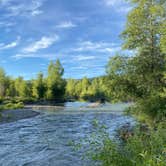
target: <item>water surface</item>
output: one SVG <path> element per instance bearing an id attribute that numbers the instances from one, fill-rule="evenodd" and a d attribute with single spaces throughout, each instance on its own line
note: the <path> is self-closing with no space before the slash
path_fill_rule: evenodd
<path id="1" fill-rule="evenodd" d="M 75 103 L 66 103 L 64 107 L 50 108 L 40 109 L 36 110 L 42 113 L 38 116 L 33 118 L 20 120 L 15 122 L 0 125 L 0 166 L 84 166 L 93 165 L 90 161 L 82 160 L 81 158 L 84 152 L 78 152 L 73 150 L 73 147 L 69 146 L 69 142 L 72 140 L 77 141 L 81 140 L 89 135 L 94 129 L 92 122 L 95 118 L 101 124 L 107 125 L 110 136 L 112 136 L 115 134 L 115 130 L 126 123 L 134 123 L 134 120 L 130 117 L 121 115 L 122 111 L 130 105 L 122 103 L 114 104 L 107 104 L 99 106 L 95 108 L 91 108 L 91 104 L 87 103 L 73 102 Z"/>

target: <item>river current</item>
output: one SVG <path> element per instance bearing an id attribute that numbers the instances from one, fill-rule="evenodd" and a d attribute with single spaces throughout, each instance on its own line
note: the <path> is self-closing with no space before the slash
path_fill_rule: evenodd
<path id="1" fill-rule="evenodd" d="M 82 160 L 83 151 L 78 152 L 74 150 L 72 146 L 68 145 L 70 141 L 78 141 L 83 139 L 87 137 L 91 132 L 95 130 L 92 124 L 92 121 L 97 120 L 101 124 L 107 126 L 110 137 L 115 135 L 116 130 L 125 124 L 128 123 L 134 124 L 134 121 L 131 117 L 122 115 L 124 109 L 130 105 L 122 103 L 112 104 L 106 104 L 99 106 L 95 107 L 91 107 L 89 103 L 72 102 L 74 103 L 66 103 L 65 106 L 54 108 L 55 107 L 47 108 L 41 108 L 35 109 L 41 113 L 40 115 L 29 119 L 25 119 L 10 123 L 0 125 L 0 166 L 84 166 L 95 165 L 87 159 Z"/>

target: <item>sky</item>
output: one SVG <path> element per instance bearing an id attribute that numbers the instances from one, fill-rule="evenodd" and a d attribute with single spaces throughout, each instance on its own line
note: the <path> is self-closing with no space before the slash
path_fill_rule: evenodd
<path id="1" fill-rule="evenodd" d="M 14 77 L 22 76 L 26 79 L 30 79 L 35 78 L 38 72 L 41 71 L 45 74 L 47 73 L 47 66 L 52 59 L 54 61 L 59 58 L 65 70 L 64 78 L 71 78 L 94 77 L 105 74 L 105 67 L 110 57 L 119 52 L 129 53 L 121 50 L 122 41 L 119 36 L 125 27 L 127 13 L 131 10 L 131 6 L 124 0 L 0 0 L 0 66 L 4 68 L 7 74 Z"/>

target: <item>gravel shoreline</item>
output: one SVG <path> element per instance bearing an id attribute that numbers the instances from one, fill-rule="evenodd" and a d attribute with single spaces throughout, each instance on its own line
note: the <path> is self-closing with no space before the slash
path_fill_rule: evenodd
<path id="1" fill-rule="evenodd" d="M 18 109 L 14 110 L 5 110 L 0 112 L 1 116 L 0 117 L 0 124 L 8 123 L 16 121 L 23 119 L 31 118 L 36 116 L 40 114 L 41 113 L 28 109 Z"/>

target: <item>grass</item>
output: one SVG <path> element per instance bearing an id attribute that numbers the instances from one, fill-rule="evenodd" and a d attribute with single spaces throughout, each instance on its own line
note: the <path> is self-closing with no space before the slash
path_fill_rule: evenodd
<path id="1" fill-rule="evenodd" d="M 90 149 L 88 155 L 90 155 L 91 159 L 92 159 L 99 162 L 103 166 L 166 166 L 166 123 L 165 121 L 161 123 L 159 123 L 157 128 L 150 128 L 142 127 L 142 125 L 137 125 L 133 130 L 133 134 L 126 138 L 128 139 L 121 138 L 121 135 L 119 135 L 120 141 L 111 140 L 105 133 L 104 136 L 100 137 L 100 142 L 97 137 L 88 143 L 90 145 Z"/>
<path id="2" fill-rule="evenodd" d="M 8 100 L 3 101 L 0 105 L 0 111 L 5 110 L 18 109 L 24 108 L 24 106 L 23 102 L 15 102 Z"/>

